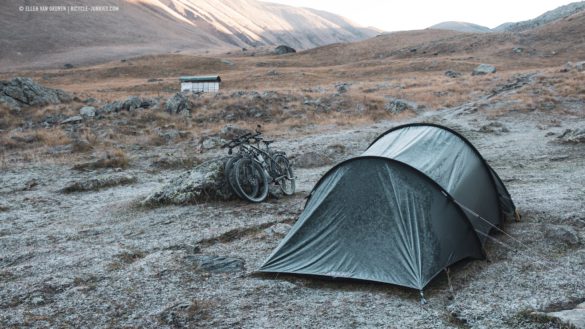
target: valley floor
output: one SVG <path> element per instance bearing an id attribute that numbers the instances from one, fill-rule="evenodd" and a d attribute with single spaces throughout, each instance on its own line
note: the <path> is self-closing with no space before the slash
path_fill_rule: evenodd
<path id="1" fill-rule="evenodd" d="M 585 165 L 585 144 L 563 144 L 558 137 L 566 130 L 585 126 L 583 109 L 559 115 L 540 111 L 525 113 L 511 111 L 496 117 L 461 106 L 456 108 L 422 113 L 409 121 L 426 121 L 447 125 L 468 137 L 503 179 L 522 215 L 521 222 L 509 221 L 504 227 L 505 234 L 495 234 L 487 246 L 488 261 L 465 261 L 453 267 L 450 272 L 451 288 L 443 273 L 424 290 L 428 304 L 421 307 L 417 291 L 384 284 L 289 276 L 261 276 L 254 273 L 283 237 L 301 211 L 305 197 L 319 178 L 331 166 L 297 170 L 298 182 L 296 195 L 259 204 L 248 204 L 240 201 L 154 208 L 144 208 L 137 205 L 149 192 L 181 172 L 177 170 L 155 171 L 148 166 L 154 152 L 134 152 L 134 164 L 124 172 L 137 178 L 133 184 L 93 191 L 65 194 L 57 191 L 69 182 L 88 179 L 96 175 L 95 171 L 79 172 L 64 164 L 44 163 L 4 162 L 0 183 L 0 327 L 159 327 L 270 328 L 302 327 L 325 328 L 385 327 L 396 328 L 546 328 L 562 326 L 557 320 L 532 311 L 551 311 L 569 308 L 585 300 Z M 346 151 L 337 160 L 360 154 L 377 135 L 400 122 L 383 121 L 351 128 L 336 127 L 289 141 L 280 140 L 275 146 L 290 154 L 312 151 L 320 152 L 334 144 L 346 145 Z M 220 256 L 243 260 L 243 269 L 222 273 L 201 270 L 202 256 Z M 218 150 L 205 153 L 202 157 L 211 158 L 224 153 Z M 175 147 L 189 148 L 186 143 Z"/>

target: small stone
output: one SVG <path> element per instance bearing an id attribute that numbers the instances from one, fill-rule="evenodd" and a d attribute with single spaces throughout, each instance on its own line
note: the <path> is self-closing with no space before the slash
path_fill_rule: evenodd
<path id="1" fill-rule="evenodd" d="M 544 234 L 547 239 L 567 246 L 575 246 L 579 245 L 580 241 L 579 235 L 575 229 L 569 226 L 565 225 L 546 225 L 544 228 Z"/>
<path id="2" fill-rule="evenodd" d="M 488 64 L 480 64 L 473 70 L 472 74 L 473 76 L 480 75 L 492 74 L 496 72 L 496 67 L 492 65 Z"/>
<path id="3" fill-rule="evenodd" d="M 213 273 L 224 273 L 239 272 L 244 270 L 244 260 L 237 258 L 226 257 L 220 256 L 215 256 L 195 254 L 186 256 L 187 260 L 194 263 L 198 271 L 203 271 Z"/>
<path id="4" fill-rule="evenodd" d="M 562 143 L 572 144 L 585 143 L 585 129 L 566 129 L 561 135 L 557 137 L 558 141 Z"/>
<path id="5" fill-rule="evenodd" d="M 247 133 L 251 133 L 252 131 L 248 129 L 244 129 L 239 126 L 231 124 L 228 124 L 223 127 L 220 131 L 219 137 L 225 140 L 230 140 L 238 137 L 243 135 Z"/>
<path id="6" fill-rule="evenodd" d="M 61 122 L 61 124 L 73 124 L 78 123 L 83 121 L 83 117 L 79 115 L 77 116 L 73 116 L 66 119 Z"/>
<path id="7" fill-rule="evenodd" d="M 448 71 L 445 71 L 444 75 L 450 78 L 457 78 L 461 76 L 462 74 L 459 72 L 451 70 L 446 70 Z"/>
<path id="8" fill-rule="evenodd" d="M 80 115 L 84 117 L 95 117 L 96 113 L 96 108 L 92 106 L 85 106 L 80 109 Z"/>
<path id="9" fill-rule="evenodd" d="M 417 103 L 402 99 L 398 99 L 390 97 L 386 97 L 390 101 L 384 105 L 384 109 L 392 114 L 399 114 L 405 111 L 409 110 L 416 111 L 419 107 Z"/>

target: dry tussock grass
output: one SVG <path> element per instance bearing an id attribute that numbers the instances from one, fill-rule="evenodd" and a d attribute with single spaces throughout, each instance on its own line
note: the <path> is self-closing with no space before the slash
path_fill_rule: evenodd
<path id="1" fill-rule="evenodd" d="M 89 170 L 101 169 L 106 168 L 127 168 L 130 162 L 129 158 L 124 150 L 117 148 L 111 148 L 107 149 L 103 149 L 96 151 L 95 158 L 97 160 L 78 164 L 73 166 L 73 169 L 82 171 Z"/>
<path id="2" fill-rule="evenodd" d="M 62 130 L 58 128 L 53 128 L 49 129 L 27 130 L 20 131 L 14 130 L 7 133 L 2 133 L 0 136 L 0 145 L 4 150 L 17 149 L 28 149 L 40 147 L 52 147 L 61 145 L 65 145 L 71 142 L 71 140 L 67 134 Z"/>

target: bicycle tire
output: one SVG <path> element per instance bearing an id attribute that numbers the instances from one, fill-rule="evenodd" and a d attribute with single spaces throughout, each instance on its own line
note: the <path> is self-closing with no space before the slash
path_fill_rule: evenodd
<path id="1" fill-rule="evenodd" d="M 279 177 L 277 180 L 279 187 L 283 193 L 288 196 L 293 195 L 296 189 L 296 184 L 293 171 L 289 161 L 284 154 L 278 154 L 274 157 L 274 161 L 278 169 Z"/>
<path id="2" fill-rule="evenodd" d="M 226 162 L 224 168 L 224 174 L 232 191 L 239 197 L 243 199 L 244 199 L 244 196 L 242 196 L 235 186 L 235 179 L 234 166 L 236 162 L 242 158 L 242 156 L 241 155 L 237 155 L 229 158 Z"/>
<path id="3" fill-rule="evenodd" d="M 263 168 L 258 162 L 246 157 L 243 157 L 235 163 L 234 168 L 235 187 L 243 199 L 255 203 L 263 202 L 267 197 L 269 189 L 268 186 L 268 178 L 267 178 Z"/>

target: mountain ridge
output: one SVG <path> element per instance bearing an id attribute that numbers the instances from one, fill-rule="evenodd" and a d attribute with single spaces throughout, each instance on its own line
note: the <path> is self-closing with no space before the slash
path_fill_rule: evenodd
<path id="1" fill-rule="evenodd" d="M 7 0 L 6 9 L 0 12 L 0 21 L 5 28 L 3 37 L 0 41 L 0 67 L 17 67 L 31 62 L 33 66 L 56 66 L 70 63 L 82 65 L 139 55 L 176 52 L 201 53 L 284 44 L 300 50 L 333 43 L 357 41 L 376 35 L 379 31 L 359 26 L 347 19 L 331 13 L 251 0 L 228 0 L 219 2 L 211 0 L 48 0 L 41 2 L 37 0 L 29 1 L 32 5 L 36 2 L 45 6 L 57 5 L 62 6 L 112 6 L 120 9 L 112 12 L 77 13 L 57 12 L 30 12 L 19 10 L 22 0 Z"/>

